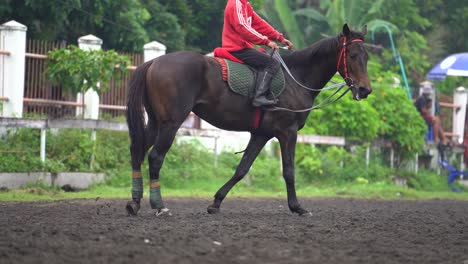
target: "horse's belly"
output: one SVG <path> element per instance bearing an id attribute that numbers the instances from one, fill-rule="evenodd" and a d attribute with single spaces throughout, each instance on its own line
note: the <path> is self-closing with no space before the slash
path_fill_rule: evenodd
<path id="1" fill-rule="evenodd" d="M 218 114 L 208 113 L 210 114 L 195 111 L 193 112 L 202 119 L 207 122 L 211 125 L 221 129 L 235 131 L 247 131 L 252 129 L 252 123 L 249 119 L 244 117 L 241 115 L 237 115 L 226 113 Z"/>

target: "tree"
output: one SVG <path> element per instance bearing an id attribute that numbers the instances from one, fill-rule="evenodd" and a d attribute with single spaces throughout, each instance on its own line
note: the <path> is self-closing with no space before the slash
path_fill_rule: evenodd
<path id="1" fill-rule="evenodd" d="M 384 27 L 392 30 L 398 51 L 403 59 L 404 67 L 410 72 L 409 76 L 413 87 L 421 81 L 428 66 L 427 51 L 427 43 L 423 35 L 418 32 L 429 26 L 430 22 L 419 14 L 419 9 L 414 0 L 404 0 L 400 1 L 394 0 L 384 1 L 358 0 L 354 1 L 338 0 L 322 0 L 318 1 L 288 0 L 293 12 L 287 16 L 276 16 L 276 20 L 281 23 L 287 34 L 294 35 L 297 40 L 303 35 L 306 43 L 312 43 L 327 35 L 334 35 L 339 32 L 343 24 L 347 23 L 357 28 L 367 25 L 370 32 L 368 39 L 386 47 L 379 55 L 373 58 L 378 60 L 385 65 L 384 70 L 399 72 L 400 64 L 396 61 L 394 52 L 391 48 L 387 32 L 378 30 Z M 268 10 L 275 6 L 277 14 L 286 11 L 278 9 L 273 3 L 278 1 L 266 0 L 269 4 L 264 8 Z M 299 34 L 296 30 L 290 31 L 289 28 L 297 28 L 293 24 L 297 24 L 303 30 Z"/>
<path id="2" fill-rule="evenodd" d="M 6 20 L 1 22 L 1 24 L 10 20 L 15 20 L 27 26 L 28 28 L 28 35 L 40 40 L 58 40 L 62 32 L 64 32 L 68 25 L 68 16 L 73 9 L 80 7 L 80 0 L 68 0 L 62 1 L 60 5 L 53 1 L 43 0 L 30 1 L 26 0 L 8 0 L 0 2 L 0 17 Z"/>
<path id="3" fill-rule="evenodd" d="M 281 31 L 288 38 L 292 41 L 297 48 L 301 49 L 306 47 L 303 34 L 296 18 L 289 6 L 286 0 L 266 0 L 266 3 L 263 8 L 261 12 L 277 30 Z"/>
<path id="4" fill-rule="evenodd" d="M 151 15 L 151 18 L 146 22 L 144 27 L 146 28 L 148 35 L 151 40 L 156 40 L 162 43 L 167 46 L 168 52 L 185 49 L 185 34 L 180 23 L 178 16 L 170 12 L 166 6 L 162 4 L 158 1 L 148 0 L 142 0 L 143 4 Z M 182 12 L 180 17 L 185 16 Z"/>
<path id="5" fill-rule="evenodd" d="M 420 10 L 414 0 L 389 0 L 384 2 L 382 8 L 378 13 L 379 16 L 389 21 L 398 28 L 394 35 L 396 46 L 403 60 L 410 82 L 410 86 L 417 87 L 424 78 L 426 70 L 429 66 L 427 54 L 428 48 L 426 38 L 420 32 L 431 25 L 430 21 L 420 15 Z M 393 52 L 389 49 L 385 49 L 381 55 L 381 60 L 384 70 L 398 71 L 399 65 L 395 62 Z M 388 36 L 383 32 L 380 34 L 376 34 L 374 41 L 377 43 L 382 43 L 385 47 L 389 47 Z"/>
<path id="6" fill-rule="evenodd" d="M 103 48 L 115 49 L 127 51 L 131 51 L 142 50 L 142 47 L 149 39 L 143 24 L 150 18 L 148 13 L 141 4 L 139 0 L 123 0 L 119 1 L 103 0 L 63 0 L 59 5 L 56 1 L 42 0 L 13 0 L 0 3 L 0 17 L 9 20 L 15 20 L 28 26 L 28 37 L 33 39 L 54 41 L 61 40 L 67 43 L 76 43 L 79 37 L 90 34 L 94 34 L 103 40 Z"/>
<path id="7" fill-rule="evenodd" d="M 125 56 L 119 54 L 112 50 L 96 50 L 86 51 L 72 45 L 65 49 L 59 49 L 53 50 L 48 53 L 47 63 L 48 65 L 46 74 L 49 80 L 56 84 L 60 85 L 64 88 L 69 90 L 74 94 L 83 93 L 89 89 L 93 89 L 99 94 L 105 91 L 109 86 L 110 81 L 112 77 L 117 78 L 120 76 L 117 72 L 123 73 L 127 72 L 127 67 L 130 63 L 129 59 Z M 97 83 L 101 84 L 97 88 Z"/>
<path id="8" fill-rule="evenodd" d="M 318 6 L 314 5 L 313 1 L 308 1 L 307 4 L 298 1 L 294 4 L 297 8 L 292 11 L 305 35 L 306 40 L 311 43 L 317 41 L 323 37 L 322 33 L 328 35 L 334 35 L 339 32 L 345 23 L 359 29 L 366 24 L 370 28 L 377 24 L 381 25 L 383 24 L 392 27 L 396 27 L 389 22 L 381 19 L 377 19 L 377 14 L 383 4 L 382 0 L 377 1 L 363 0 L 350 1 L 340 0 L 336 1 L 326 0 L 320 0 Z"/>
<path id="9" fill-rule="evenodd" d="M 221 45 L 221 36 L 224 18 L 224 9 L 226 2 L 224 1 L 200 0 L 187 1 L 183 0 L 159 0 L 167 9 L 167 11 L 177 15 L 183 34 L 185 37 L 185 49 L 193 50 L 205 53 L 212 52 L 214 48 Z"/>
<path id="10" fill-rule="evenodd" d="M 453 0 L 417 0 L 415 1 L 420 10 L 421 16 L 427 18 L 431 21 L 431 25 L 425 28 L 421 32 L 425 35 L 428 40 L 428 45 L 430 49 L 428 53 L 431 64 L 434 64 L 438 62 L 442 59 L 451 54 L 468 50 L 468 43 L 464 37 L 460 37 L 468 35 L 468 28 L 465 26 L 466 22 L 466 15 L 468 12 L 468 7 L 465 2 Z"/>

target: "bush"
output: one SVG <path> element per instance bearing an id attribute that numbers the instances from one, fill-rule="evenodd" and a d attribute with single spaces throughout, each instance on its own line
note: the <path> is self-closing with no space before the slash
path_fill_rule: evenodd
<path id="1" fill-rule="evenodd" d="M 61 162 L 66 170 L 72 172 L 83 172 L 91 170 L 90 166 L 94 143 L 91 139 L 91 130 L 71 129 L 62 129 L 64 130 L 53 131 L 49 130 L 47 134 L 46 148 L 47 160 L 56 161 Z"/>
<path id="2" fill-rule="evenodd" d="M 109 186 L 131 188 L 131 174 L 128 133 L 124 132 L 106 131 L 97 131 L 97 141 L 91 141 L 91 130 L 67 129 L 47 132 L 47 159 L 45 163 L 40 162 L 39 151 L 40 131 L 36 129 L 16 129 L 7 131 L 0 139 L 0 171 L 5 172 L 29 172 L 44 171 L 53 172 L 76 171 L 98 171 L 107 173 L 108 177 L 105 184 Z M 312 185 L 345 185 L 351 183 L 368 184 L 380 182 L 391 183 L 394 176 L 407 178 L 409 188 L 430 191 L 447 191 L 447 178 L 428 171 L 422 171 L 417 174 L 403 170 L 392 170 L 383 164 L 378 155 L 373 155 L 367 168 L 365 158 L 366 146 L 351 147 L 349 151 L 341 147 L 298 144 L 296 150 L 296 185 L 298 189 Z M 232 177 L 242 156 L 225 151 L 219 154 L 216 167 L 213 153 L 196 140 L 186 141 L 181 140 L 172 146 L 166 157 L 161 173 L 161 179 L 165 187 L 173 189 L 187 189 L 202 190 L 202 188 L 218 189 Z M 244 180 L 239 183 L 240 187 L 256 190 L 275 191 L 285 191 L 285 185 L 282 176 L 278 148 L 276 154 L 272 156 L 263 151 L 257 158 Z M 146 186 L 148 180 L 148 167 L 146 159 L 142 168 Z M 89 168 L 94 150 L 94 169 Z M 277 143 L 274 147 L 279 148 Z"/>
<path id="3" fill-rule="evenodd" d="M 384 181 L 390 182 L 391 176 L 390 169 L 380 164 L 378 160 L 371 159 L 368 167 L 366 166 L 365 157 L 366 146 L 353 148 L 353 151 L 347 151 L 343 148 L 333 146 L 331 147 L 312 147 L 305 145 L 298 145 L 296 157 L 298 183 L 302 185 L 316 184 L 339 185 L 360 181 L 364 181 L 368 183 Z"/>
<path id="4" fill-rule="evenodd" d="M 44 165 L 40 158 L 40 130 L 24 129 L 19 129 L 15 130 L 7 130 L 0 138 L 0 172 L 19 172 L 42 171 L 44 170 Z"/>
<path id="5" fill-rule="evenodd" d="M 178 144 L 174 144 L 166 156 L 163 167 L 161 171 L 161 180 L 164 180 L 164 185 L 171 188 L 185 188 L 189 187 L 194 183 L 205 182 L 215 178 L 214 159 L 214 155 L 197 140 L 189 141 L 182 141 Z"/>
<path id="6" fill-rule="evenodd" d="M 407 161 L 413 157 L 415 153 L 421 151 L 424 144 L 424 135 L 427 129 L 426 125 L 414 106 L 406 90 L 400 87 L 394 87 L 394 82 L 395 74 L 388 72 L 382 71 L 380 65 L 375 63 L 369 62 L 369 76 L 372 78 L 371 83 L 374 91 L 369 95 L 368 99 L 357 102 L 353 100 L 349 94 L 345 96 L 337 102 L 319 110 L 313 111 L 308 118 L 305 126 L 301 133 L 340 136 L 346 137 L 347 142 L 355 142 L 361 144 L 370 143 L 379 138 L 393 143 L 393 145 L 399 160 Z M 317 99 L 316 105 L 324 98 L 332 92 L 330 91 L 322 91 Z M 340 78 L 334 79 L 341 82 Z"/>
<path id="7" fill-rule="evenodd" d="M 437 173 L 430 171 L 424 170 L 416 174 L 412 172 L 408 172 L 400 176 L 407 178 L 408 187 L 418 190 L 425 191 L 449 191 L 448 185 L 447 176 L 444 172 L 442 175 L 435 174 Z"/>
<path id="8" fill-rule="evenodd" d="M 48 130 L 46 136 L 46 162 L 43 163 L 40 159 L 40 130 L 36 129 L 9 129 L 0 138 L 0 152 L 2 152 L 0 160 L 0 171 L 5 172 L 35 172 L 39 171 L 60 172 L 66 171 L 69 172 L 104 171 L 122 167 L 123 165 L 128 166 L 129 162 L 129 153 L 128 149 L 129 143 L 127 133 L 122 132 L 104 131 L 98 131 L 96 142 L 91 139 L 91 130 L 79 129 Z M 95 151 L 94 169 L 90 167 L 93 154 L 93 148 Z"/>

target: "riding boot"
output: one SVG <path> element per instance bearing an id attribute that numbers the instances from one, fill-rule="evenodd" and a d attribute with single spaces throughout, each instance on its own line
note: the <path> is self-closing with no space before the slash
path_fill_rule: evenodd
<path id="1" fill-rule="evenodd" d="M 274 75 L 267 71 L 263 71 L 258 73 L 257 78 L 255 94 L 254 98 L 252 103 L 254 107 L 266 106 L 276 104 L 276 100 L 275 99 L 271 100 L 266 98 L 267 93 L 268 94 L 271 84 Z"/>

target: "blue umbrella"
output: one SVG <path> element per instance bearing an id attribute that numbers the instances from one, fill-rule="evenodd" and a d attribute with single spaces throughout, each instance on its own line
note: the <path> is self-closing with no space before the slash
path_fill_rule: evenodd
<path id="1" fill-rule="evenodd" d="M 443 60 L 434 67 L 431 70 L 427 75 L 428 80 L 443 80 L 447 75 L 454 76 L 464 76 L 468 77 L 468 52 L 466 53 L 461 53 L 453 54 L 449 56 Z"/>

